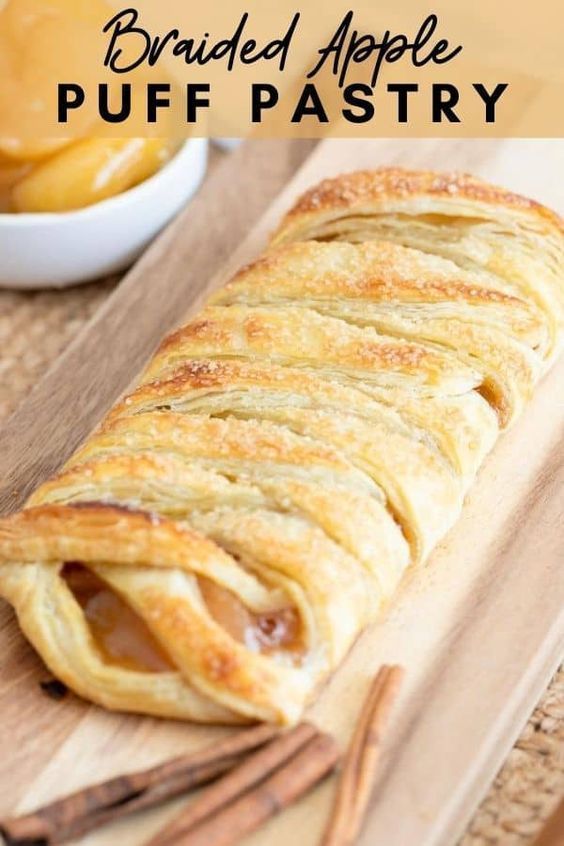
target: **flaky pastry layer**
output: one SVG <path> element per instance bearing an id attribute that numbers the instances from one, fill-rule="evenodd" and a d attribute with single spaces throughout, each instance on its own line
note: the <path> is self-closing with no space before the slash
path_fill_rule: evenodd
<path id="1" fill-rule="evenodd" d="M 536 203 L 464 175 L 382 169 L 328 179 L 305 194 L 283 220 L 267 251 L 217 292 L 199 316 L 166 338 L 131 393 L 120 401 L 56 477 L 40 486 L 21 513 L 0 521 L 0 593 L 14 605 L 23 630 L 53 672 L 78 693 L 109 708 L 208 722 L 296 721 L 359 634 L 388 605 L 407 567 L 422 563 L 460 514 L 465 494 L 500 432 L 516 419 L 561 346 L 564 305 L 564 230 L 559 217 Z M 135 616 L 137 632 L 165 658 L 158 670 L 143 665 L 139 644 L 120 628 L 120 607 Z"/>

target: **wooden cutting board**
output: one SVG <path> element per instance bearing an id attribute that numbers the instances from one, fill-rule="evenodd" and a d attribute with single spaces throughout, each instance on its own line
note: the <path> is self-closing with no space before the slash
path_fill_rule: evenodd
<path id="1" fill-rule="evenodd" d="M 564 477 L 563 396 L 564 364 L 562 360 L 544 380 L 524 417 L 501 440 L 471 492 L 461 519 L 425 567 L 404 584 L 388 617 L 363 635 L 308 716 L 346 742 L 370 677 L 383 661 L 404 664 L 407 676 L 386 746 L 385 757 L 361 846 L 453 846 L 561 658 L 564 649 L 563 486 Z M 401 140 L 323 141 L 212 280 L 206 276 L 223 240 L 229 243 L 272 189 L 281 170 L 279 157 L 290 146 L 248 147 L 226 165 L 211 194 L 195 202 L 148 253 L 1 432 L 0 510 L 10 510 L 49 472 L 56 468 L 131 380 L 164 329 L 181 320 L 183 307 L 223 281 L 233 269 L 259 252 L 269 231 L 300 191 L 322 177 L 355 168 L 388 164 L 469 170 L 531 196 L 564 212 L 564 145 L 559 141 L 477 140 Z M 111 714 L 71 697 L 56 704 L 37 691 L 45 672 L 22 640 L 9 610 L 0 609 L 2 670 L 0 675 L 1 813 L 26 810 L 92 781 L 154 763 L 222 736 L 227 730 Z M 289 842 L 314 846 L 324 823 L 334 787 L 332 780 L 247 841 L 247 846 L 285 846 Z M 83 842 L 92 846 L 137 846 L 177 810 L 178 802 L 89 835 Z"/>

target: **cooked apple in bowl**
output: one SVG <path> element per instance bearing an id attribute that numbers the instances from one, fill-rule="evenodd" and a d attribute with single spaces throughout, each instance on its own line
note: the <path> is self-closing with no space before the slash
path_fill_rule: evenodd
<path id="1" fill-rule="evenodd" d="M 73 143 L 60 141 L 0 141 L 0 263 L 0 287 L 21 288 L 59 287 L 96 278 L 125 268 L 135 260 L 164 225 L 173 218 L 190 199 L 199 186 L 206 169 L 207 139 L 192 137 L 178 146 L 167 140 L 133 138 L 129 139 L 89 139 Z"/>
<path id="2" fill-rule="evenodd" d="M 161 138 L 90 138 L 73 141 L 69 139 L 47 139 L 28 141 L 20 139 L 0 138 L 0 210 L 7 212 L 23 213 L 36 212 L 63 212 L 83 208 L 117 195 L 137 185 L 153 175 L 172 158 L 179 147 L 178 142 Z"/>

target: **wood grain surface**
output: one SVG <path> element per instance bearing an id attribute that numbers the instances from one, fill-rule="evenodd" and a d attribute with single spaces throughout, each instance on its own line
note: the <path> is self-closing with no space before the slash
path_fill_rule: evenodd
<path id="1" fill-rule="evenodd" d="M 460 521 L 434 555 L 429 566 L 406 581 L 388 617 L 363 636 L 309 715 L 345 743 L 371 674 L 383 662 L 404 664 L 407 676 L 361 845 L 385 843 L 389 846 L 452 846 L 495 773 L 562 654 L 564 635 L 564 570 L 561 565 L 564 404 L 561 400 L 563 361 L 545 379 L 524 417 L 500 443 L 473 488 Z M 1 472 L 3 509 L 13 508 L 44 475 L 59 465 L 132 378 L 166 327 L 179 321 L 185 309 L 259 251 L 270 228 L 299 191 L 321 177 L 357 167 L 390 163 L 471 170 L 564 210 L 561 192 L 564 158 L 560 142 L 397 140 L 323 142 L 216 276 L 209 277 L 248 226 L 257 181 L 268 183 L 280 162 L 271 154 L 255 164 L 257 151 L 242 150 L 219 171 L 213 197 L 196 199 L 188 212 L 149 253 L 14 416 L 2 436 Z M 56 704 L 39 693 L 36 684 L 45 674 L 24 643 L 10 614 L 1 614 L 2 664 L 0 699 L 2 812 L 28 809 L 65 791 L 124 770 L 153 764 L 172 753 L 196 747 L 227 731 L 106 713 L 70 697 Z M 285 846 L 291 837 L 302 846 L 314 846 L 324 823 L 334 786 L 331 782 L 247 841 L 252 845 Z M 179 805 L 166 807 L 86 837 L 86 844 L 133 846 L 144 841 Z M 219 231 L 230 246 L 220 255 Z"/>

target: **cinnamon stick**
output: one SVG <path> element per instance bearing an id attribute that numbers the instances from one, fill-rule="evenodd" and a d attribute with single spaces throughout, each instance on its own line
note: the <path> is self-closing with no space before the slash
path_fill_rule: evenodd
<path id="1" fill-rule="evenodd" d="M 256 752 L 206 790 L 204 794 L 153 837 L 145 846 L 230 846 L 259 827 L 267 820 L 307 793 L 311 788 L 334 769 L 339 757 L 336 743 L 329 735 L 322 733 L 309 724 L 301 724 Z"/>
<path id="2" fill-rule="evenodd" d="M 161 765 L 142 771 L 121 776 L 86 788 L 24 816 L 6 819 L 0 823 L 0 832 L 8 846 L 49 846 L 73 839 L 101 825 L 133 812 L 151 807 L 211 781 L 235 766 L 245 754 L 262 746 L 279 734 L 279 730 L 266 724 L 248 729 L 243 729 L 222 741 L 202 750 L 175 758 Z"/>
<path id="3" fill-rule="evenodd" d="M 562 799 L 543 827 L 540 833 L 534 841 L 532 846 L 564 846 L 564 799 Z"/>
<path id="4" fill-rule="evenodd" d="M 404 671 L 399 666 L 383 666 L 374 679 L 361 711 L 359 719 L 346 755 L 331 816 L 322 838 L 320 846 L 353 846 L 360 832 L 372 790 L 380 757 L 383 734 L 394 701 L 397 695 Z"/>

